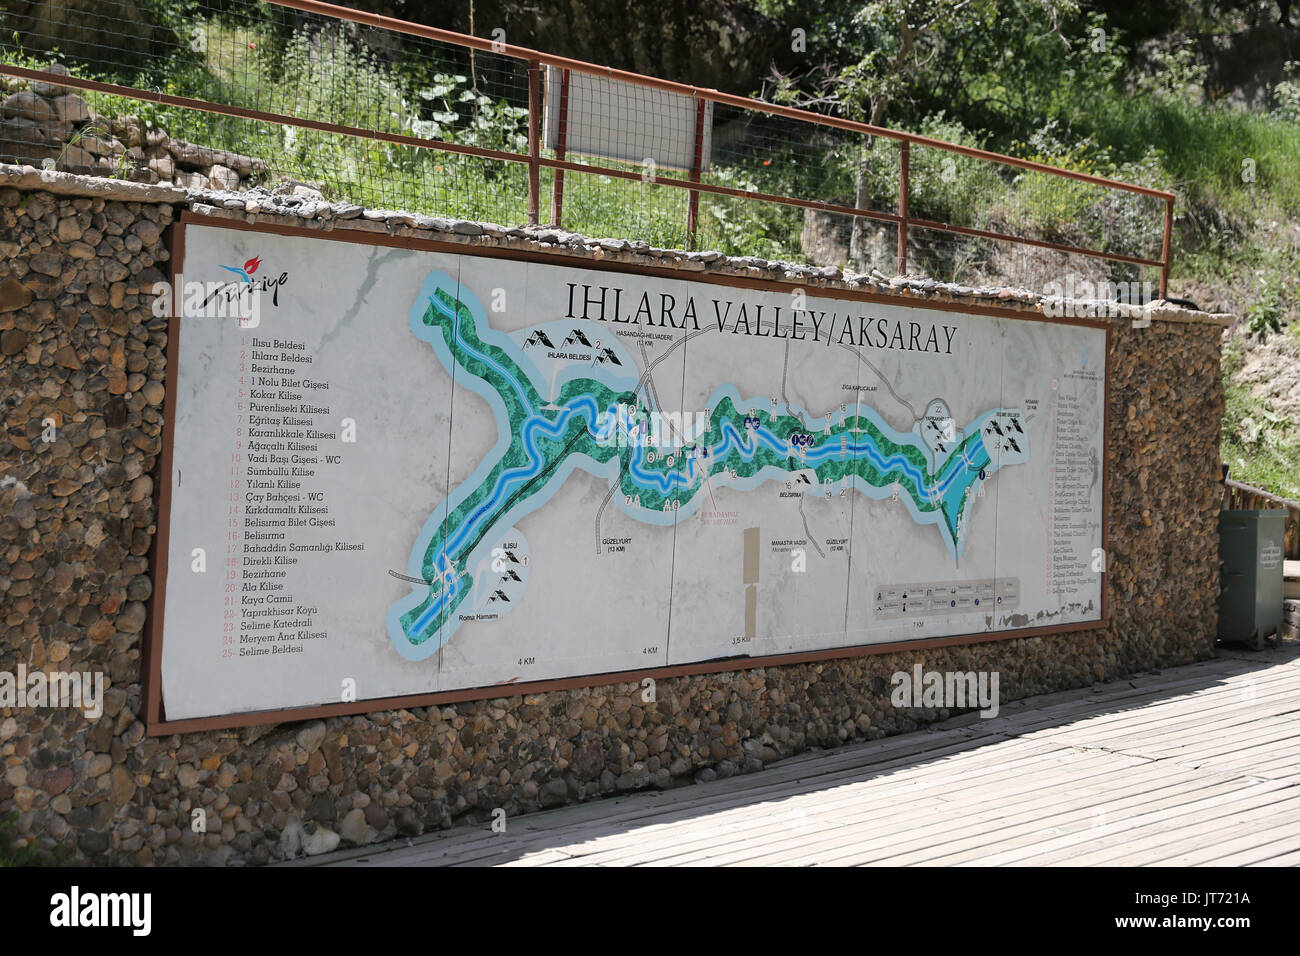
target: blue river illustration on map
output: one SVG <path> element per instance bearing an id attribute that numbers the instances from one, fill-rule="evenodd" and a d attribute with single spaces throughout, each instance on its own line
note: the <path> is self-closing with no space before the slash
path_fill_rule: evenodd
<path id="1" fill-rule="evenodd" d="M 711 414 L 675 449 L 644 444 L 653 407 L 630 352 L 618 341 L 601 350 L 588 347 L 594 361 L 557 383 L 539 370 L 526 352 L 529 342 L 491 328 L 480 299 L 444 272 L 428 276 L 408 315 L 412 333 L 430 346 L 456 385 L 470 388 L 489 402 L 497 425 L 498 442 L 473 472 L 426 520 L 412 548 L 407 570 L 413 591 L 390 607 L 386 624 L 395 646 L 407 660 L 422 660 L 445 646 L 464 619 L 474 619 L 474 576 L 490 566 L 493 577 L 521 579 L 505 562 L 518 562 L 514 551 L 500 546 L 517 521 L 546 504 L 576 467 L 616 485 L 611 499 L 624 513 L 644 523 L 669 527 L 702 506 L 706 478 L 744 492 L 800 473 L 817 481 L 808 494 L 850 488 L 875 500 L 897 496 L 918 526 L 936 525 L 951 556 L 959 558 L 965 543 L 965 528 L 977 486 L 1002 467 L 1028 460 L 1027 438 L 1019 410 L 992 408 L 961 429 L 948 424 L 943 435 L 931 419 L 919 421 L 912 432 L 898 432 L 866 405 L 816 417 L 790 405 L 781 413 L 765 409 L 766 400 L 745 399 L 732 384 L 718 384 L 707 403 Z M 588 329 L 587 344 L 602 337 L 598 322 L 567 322 L 563 328 Z M 523 330 L 549 329 L 555 322 Z"/>

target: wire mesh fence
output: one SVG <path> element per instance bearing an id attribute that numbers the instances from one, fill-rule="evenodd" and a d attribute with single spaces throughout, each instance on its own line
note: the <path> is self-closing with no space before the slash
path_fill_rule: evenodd
<path id="1" fill-rule="evenodd" d="M 9 16 L 0 32 L 0 81 L 7 87 L 0 124 L 0 160 L 153 183 L 235 190 L 313 188 L 332 201 L 516 225 L 537 220 L 591 235 L 632 237 L 660 245 L 891 273 L 907 269 L 970 284 L 1017 268 L 1083 259 L 1091 274 L 1115 278 L 1167 274 L 1169 193 L 1115 186 L 957 147 L 605 69 L 476 39 L 294 0 L 189 0 L 151 5 L 102 0 L 87 14 L 60 7 L 62 19 Z"/>

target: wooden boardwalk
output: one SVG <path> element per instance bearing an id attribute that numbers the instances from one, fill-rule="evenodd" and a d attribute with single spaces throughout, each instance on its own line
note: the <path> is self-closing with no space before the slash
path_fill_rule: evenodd
<path id="1" fill-rule="evenodd" d="M 992 720 L 968 714 L 925 731 L 785 759 L 757 773 L 659 792 L 646 792 L 511 818 L 503 835 L 484 827 L 458 828 L 419 838 L 342 851 L 286 865 L 903 865 L 1300 865 L 1300 646 L 1289 644 L 1262 652 L 1222 650 L 1216 660 L 1081 690 L 1010 703 Z"/>

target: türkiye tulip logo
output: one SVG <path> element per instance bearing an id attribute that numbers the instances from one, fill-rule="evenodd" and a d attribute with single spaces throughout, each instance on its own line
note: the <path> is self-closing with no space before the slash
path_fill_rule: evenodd
<path id="1" fill-rule="evenodd" d="M 279 289 L 289 279 L 286 272 L 256 275 L 265 263 L 261 256 L 254 256 L 239 266 L 219 264 L 218 268 L 236 275 L 239 279 L 226 281 L 185 281 L 184 276 L 178 273 L 172 283 L 160 282 L 153 287 L 156 295 L 153 309 L 154 315 L 192 318 L 238 318 L 240 328 L 256 328 L 260 322 L 262 294 L 269 292 L 272 306 L 279 307 Z"/>
<path id="2" fill-rule="evenodd" d="M 235 273 L 240 276 L 243 282 L 251 284 L 253 280 L 252 276 L 261 264 L 261 258 L 256 256 L 247 260 L 242 267 L 238 267 L 225 265 L 220 265 L 220 268 Z"/>

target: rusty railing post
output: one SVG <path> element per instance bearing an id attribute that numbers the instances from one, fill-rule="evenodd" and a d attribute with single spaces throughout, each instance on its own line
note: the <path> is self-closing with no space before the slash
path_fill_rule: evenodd
<path id="1" fill-rule="evenodd" d="M 897 246 L 897 270 L 899 275 L 907 275 L 907 255 L 910 182 L 910 140 L 902 139 L 900 151 L 900 179 L 898 209 L 899 216 Z"/>
<path id="2" fill-rule="evenodd" d="M 560 71 L 560 92 L 557 122 L 557 135 L 556 160 L 563 161 L 567 158 L 567 123 L 569 108 L 569 94 L 570 71 L 566 68 Z M 558 228 L 562 226 L 563 198 L 565 174 L 564 169 L 555 169 L 554 174 L 553 191 L 551 211 L 551 224 Z"/>
<path id="3" fill-rule="evenodd" d="M 705 99 L 696 97 L 695 129 L 693 163 L 690 175 L 691 182 L 700 182 L 703 157 L 703 128 L 706 105 Z M 690 190 L 688 201 L 686 251 L 693 251 L 698 217 L 699 195 L 698 190 Z"/>
<path id="4" fill-rule="evenodd" d="M 1174 206 L 1174 197 L 1166 198 L 1161 260 L 1162 264 L 1159 289 L 1159 296 L 1161 300 L 1166 299 L 1171 266 L 1172 248 L 1172 233 Z"/>
<path id="5" fill-rule="evenodd" d="M 539 217 L 539 175 L 540 139 L 539 130 L 541 107 L 540 84 L 540 63 L 536 60 L 530 60 L 528 65 L 529 81 L 529 126 L 528 137 L 529 141 L 528 172 L 529 187 L 528 196 L 528 215 L 530 224 L 537 225 Z"/>

